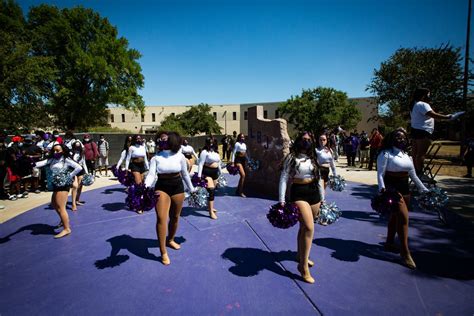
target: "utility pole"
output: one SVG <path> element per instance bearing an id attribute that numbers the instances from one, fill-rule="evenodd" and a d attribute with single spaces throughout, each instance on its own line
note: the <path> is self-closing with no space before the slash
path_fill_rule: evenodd
<path id="1" fill-rule="evenodd" d="M 472 0 L 469 0 L 468 6 L 467 27 L 466 43 L 465 54 L 464 77 L 463 84 L 463 107 L 464 111 L 467 111 L 467 95 L 468 91 L 469 69 L 469 65 L 470 57 L 469 59 L 470 36 L 471 13 L 472 5 Z M 460 156 L 462 156 L 464 150 L 462 142 L 466 139 L 466 123 L 467 117 L 462 120 L 461 141 L 460 152 Z"/>

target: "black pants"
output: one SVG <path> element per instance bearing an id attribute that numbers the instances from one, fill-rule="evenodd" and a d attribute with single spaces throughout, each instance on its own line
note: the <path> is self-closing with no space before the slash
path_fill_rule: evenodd
<path id="1" fill-rule="evenodd" d="M 368 170 L 372 170 L 374 162 L 376 162 L 377 157 L 379 149 L 374 149 L 370 148 L 369 162 L 368 169 Z"/>
<path id="2" fill-rule="evenodd" d="M 95 160 L 86 160 L 86 164 L 88 171 L 90 174 L 94 174 L 95 168 Z"/>
<path id="3" fill-rule="evenodd" d="M 6 176 L 6 169 L 5 165 L 1 166 L 0 167 L 0 199 L 4 197 L 5 197 L 4 185 L 4 181 Z"/>
<path id="4" fill-rule="evenodd" d="M 229 155 L 230 151 L 228 151 L 228 147 L 227 145 L 223 145 L 222 149 L 223 151 L 223 160 L 227 159 L 226 158 L 226 155 L 228 160 L 230 157 Z"/>
<path id="5" fill-rule="evenodd" d="M 347 154 L 347 158 L 348 166 L 355 166 L 355 162 L 356 152 L 348 152 Z"/>
<path id="6" fill-rule="evenodd" d="M 474 152 L 470 152 L 466 155 L 465 159 L 465 163 L 467 168 L 467 174 L 472 176 L 472 168 L 474 160 Z"/>

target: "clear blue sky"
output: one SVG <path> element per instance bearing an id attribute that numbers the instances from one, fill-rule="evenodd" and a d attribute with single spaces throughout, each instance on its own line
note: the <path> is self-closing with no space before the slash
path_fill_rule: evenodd
<path id="1" fill-rule="evenodd" d="M 25 14 L 30 6 L 47 3 L 63 8 L 80 5 L 94 9 L 118 28 L 119 34 L 129 40 L 129 46 L 141 52 L 143 56 L 139 61 L 145 77 L 145 86 L 141 93 L 147 106 L 158 105 L 188 105 L 200 103 L 219 104 L 282 101 L 301 93 L 301 90 L 319 86 L 332 87 L 345 92 L 351 97 L 361 97 L 370 95 L 365 89 L 373 77 L 373 72 L 399 48 L 418 47 L 438 47 L 445 42 L 465 49 L 466 27 L 468 0 L 340 0 L 236 1 L 230 0 L 210 1 L 96 0 L 92 1 L 68 0 L 38 1 L 21 0 L 20 4 Z"/>

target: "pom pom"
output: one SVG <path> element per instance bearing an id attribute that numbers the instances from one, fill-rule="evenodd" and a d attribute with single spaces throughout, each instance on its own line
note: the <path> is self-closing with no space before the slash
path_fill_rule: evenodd
<path id="1" fill-rule="evenodd" d="M 189 197 L 187 198 L 189 206 L 195 208 L 203 208 L 207 207 L 207 202 L 209 195 L 206 189 L 202 187 L 197 187 L 197 190 L 189 195 Z"/>
<path id="2" fill-rule="evenodd" d="M 131 210 L 138 211 L 147 211 L 155 207 L 158 196 L 155 192 L 153 188 L 146 188 L 142 182 L 141 184 L 132 184 L 128 189 L 127 196 L 125 200 L 126 204 Z"/>
<path id="3" fill-rule="evenodd" d="M 383 193 L 378 194 L 371 199 L 371 205 L 372 209 L 376 211 L 379 215 L 384 216 L 389 215 L 393 210 L 394 206 L 400 201 L 402 197 L 397 191 L 388 190 Z"/>
<path id="4" fill-rule="evenodd" d="M 295 203 L 287 203 L 283 208 L 280 203 L 278 203 L 271 206 L 267 216 L 268 219 L 273 226 L 284 229 L 294 226 L 298 222 L 299 218 L 299 209 Z"/>
<path id="5" fill-rule="evenodd" d="M 250 171 L 255 171 L 259 169 L 260 167 L 260 161 L 252 159 L 248 159 L 248 164 Z"/>
<path id="6" fill-rule="evenodd" d="M 333 202 L 329 204 L 325 203 L 322 203 L 320 209 L 320 213 L 319 217 L 315 220 L 318 224 L 323 225 L 329 225 L 334 223 L 339 219 L 341 215 L 341 210 L 337 207 L 336 203 Z"/>
<path id="7" fill-rule="evenodd" d="M 111 171 L 114 176 L 114 177 L 118 178 L 119 170 L 117 167 L 116 163 L 115 166 L 114 164 L 111 168 Z"/>
<path id="8" fill-rule="evenodd" d="M 239 168 L 236 166 L 234 165 L 233 167 L 231 163 L 228 163 L 226 166 L 226 168 L 229 174 L 232 175 L 237 175 L 239 171 Z"/>
<path id="9" fill-rule="evenodd" d="M 216 187 L 219 188 L 223 188 L 227 186 L 227 180 L 223 174 L 220 174 L 217 180 Z"/>
<path id="10" fill-rule="evenodd" d="M 331 175 L 329 178 L 329 180 L 330 188 L 334 191 L 340 192 L 343 191 L 346 185 L 345 180 L 342 176 L 339 175 L 335 176 Z"/>
<path id="11" fill-rule="evenodd" d="M 82 184 L 85 186 L 89 186 L 93 184 L 94 182 L 94 176 L 91 174 L 85 174 L 82 179 Z"/>
<path id="12" fill-rule="evenodd" d="M 207 180 L 204 178 L 199 177 L 197 172 L 195 173 L 194 173 L 191 179 L 192 184 L 196 187 L 200 187 L 207 188 L 208 186 Z"/>
<path id="13" fill-rule="evenodd" d="M 73 184 L 73 180 L 69 171 L 70 170 L 58 169 L 54 168 L 53 170 L 52 168 L 52 184 L 56 187 L 69 187 Z"/>
<path id="14" fill-rule="evenodd" d="M 131 172 L 128 172 L 124 170 L 120 170 L 118 171 L 118 175 L 117 177 L 119 182 L 123 185 L 127 187 L 128 187 L 135 183 L 133 175 Z"/>
<path id="15" fill-rule="evenodd" d="M 446 206 L 448 202 L 449 198 L 444 190 L 436 187 L 432 187 L 429 191 L 421 193 L 417 200 L 421 208 L 428 211 L 438 211 Z"/>

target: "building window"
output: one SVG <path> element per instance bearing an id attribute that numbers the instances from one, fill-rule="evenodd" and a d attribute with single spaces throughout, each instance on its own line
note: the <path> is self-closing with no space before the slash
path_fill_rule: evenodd
<path id="1" fill-rule="evenodd" d="M 143 114 L 141 114 L 141 122 L 144 122 L 145 120 L 145 115 Z"/>
<path id="2" fill-rule="evenodd" d="M 264 118 L 267 119 L 268 117 L 268 111 L 266 110 L 264 110 Z"/>
<path id="3" fill-rule="evenodd" d="M 110 119 L 113 124 L 114 122 L 114 114 L 111 114 Z"/>
<path id="4" fill-rule="evenodd" d="M 248 112 L 246 111 L 244 111 L 244 120 L 248 120 Z"/>
<path id="5" fill-rule="evenodd" d="M 175 116 L 175 113 L 173 112 L 172 111 L 171 116 Z"/>
<path id="6" fill-rule="evenodd" d="M 233 116 L 233 120 L 237 120 L 237 112 L 233 112 L 232 114 Z"/>
<path id="7" fill-rule="evenodd" d="M 125 122 L 125 114 L 121 114 L 122 122 Z"/>
<path id="8" fill-rule="evenodd" d="M 156 117 L 155 113 L 152 113 L 152 122 L 155 122 L 156 121 Z"/>
<path id="9" fill-rule="evenodd" d="M 277 109 L 275 112 L 275 118 L 279 118 L 279 112 Z"/>
<path id="10" fill-rule="evenodd" d="M 213 112 L 213 116 L 216 121 L 217 119 L 217 113 L 215 112 Z"/>

